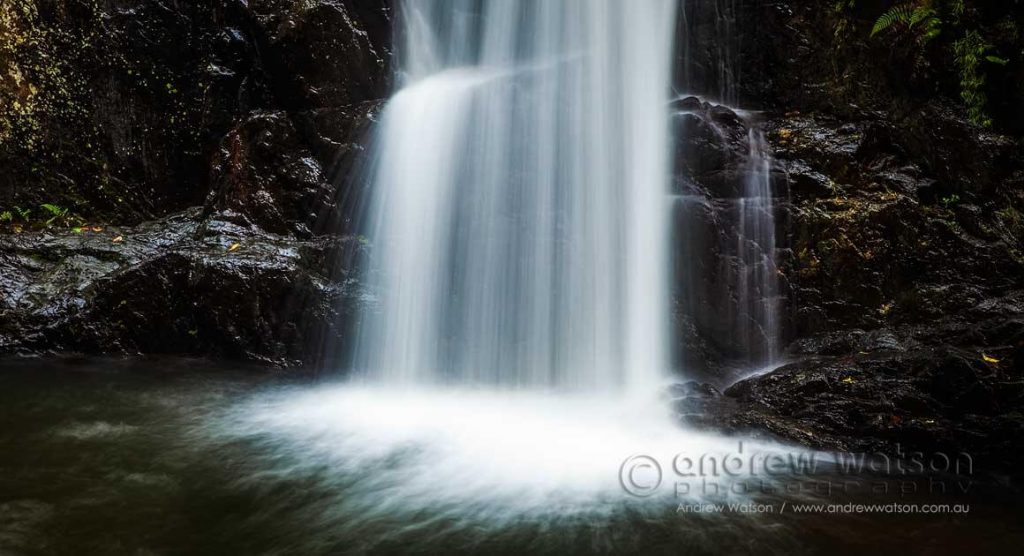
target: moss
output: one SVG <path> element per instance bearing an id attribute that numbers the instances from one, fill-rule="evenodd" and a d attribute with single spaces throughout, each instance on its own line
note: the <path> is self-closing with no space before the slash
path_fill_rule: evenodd
<path id="1" fill-rule="evenodd" d="M 191 192 L 191 184 L 200 182 L 205 122 L 211 112 L 209 75 L 203 71 L 210 65 L 210 27 L 216 24 L 213 6 L 183 6 L 180 13 L 147 3 L 129 15 L 115 11 L 103 0 L 53 0 L 5 0 L 0 3 L 0 164 L 6 171 L 0 178 L 0 205 L 31 205 L 52 202 L 69 207 L 90 220 L 133 221 L 162 213 Z M 190 197 L 186 202 L 193 205 L 199 199 Z"/>
<path id="2" fill-rule="evenodd" d="M 90 33 L 82 34 L 74 29 L 45 23 L 38 2 L 30 0 L 6 0 L 0 8 L 0 115 L 0 157 L 17 161 L 32 161 L 17 177 L 25 183 L 16 186 L 12 201 L 18 202 L 22 190 L 30 190 L 34 182 L 46 180 L 46 176 L 68 172 L 70 150 L 77 157 L 95 157 L 95 133 L 88 133 L 89 99 L 87 95 L 87 81 L 82 72 L 75 70 L 76 56 L 87 54 L 99 31 L 99 15 L 94 2 L 84 1 L 82 6 L 91 6 L 97 25 Z M 68 204 L 68 199 L 58 187 L 51 192 L 62 204 Z M 76 129 L 72 139 L 61 136 L 61 129 Z M 25 204 L 37 204 L 41 199 L 20 199 Z M 64 190 L 73 185 L 65 177 L 62 181 Z M 76 142 L 73 150 L 66 147 L 69 140 Z"/>

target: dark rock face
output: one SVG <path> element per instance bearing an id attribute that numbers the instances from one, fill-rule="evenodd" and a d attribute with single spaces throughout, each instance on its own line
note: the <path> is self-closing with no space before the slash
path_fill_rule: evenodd
<path id="1" fill-rule="evenodd" d="M 364 246 L 356 239 L 326 237 L 305 241 L 251 230 L 223 220 L 201 220 L 197 209 L 130 228 L 112 228 L 60 233 L 37 232 L 0 236 L 0 350 L 7 352 L 161 353 L 207 355 L 255 360 L 282 365 L 319 362 L 327 345 L 342 350 L 363 299 L 353 269 L 338 273 L 336 268 L 356 268 Z"/>
<path id="2" fill-rule="evenodd" d="M 728 431 L 759 432 L 820 448 L 890 452 L 897 444 L 910 450 L 969 452 L 989 471 L 1014 471 L 1020 460 L 1014 447 L 1024 440 L 1022 383 L 1024 340 L 1024 145 L 1017 116 L 991 103 L 996 132 L 971 125 L 955 90 L 938 69 L 925 81 L 888 54 L 885 43 L 866 38 L 876 8 L 861 4 L 841 22 L 839 13 L 809 0 L 760 3 L 705 1 L 690 3 L 689 11 L 724 9 L 729 18 L 717 30 L 745 28 L 744 42 L 731 51 L 701 50 L 686 74 L 706 85 L 699 92 L 745 106 L 757 106 L 773 152 L 772 188 L 775 195 L 780 289 L 786 299 L 783 326 L 792 363 L 726 388 L 724 395 L 694 395 L 692 386 L 672 394 L 681 419 L 694 425 Z M 720 205 L 731 197 L 742 144 L 741 131 L 698 99 L 677 101 L 687 114 L 675 121 L 685 141 L 677 154 L 678 190 L 687 200 L 686 220 L 678 219 L 678 233 L 698 238 L 705 251 L 686 254 L 701 312 L 730 306 L 712 294 L 730 257 L 721 240 L 731 236 Z M 685 361 L 695 376 L 725 388 L 734 379 L 728 347 L 715 339 L 715 321 L 677 318 L 680 342 L 696 361 Z M 993 74 L 989 94 L 1019 89 L 1024 80 Z M 694 13 L 688 23 L 697 35 L 713 33 L 712 17 Z M 720 95 L 722 80 L 732 80 L 735 95 Z M 731 70 L 723 72 L 721 59 L 729 57 Z"/>
<path id="3" fill-rule="evenodd" d="M 748 136 L 753 123 L 750 119 L 746 119 L 731 108 L 702 101 L 694 97 L 688 97 L 674 103 L 672 119 L 674 136 L 678 138 L 675 156 L 676 164 L 677 190 L 683 194 L 700 194 L 719 199 L 730 199 L 742 196 L 750 146 Z"/>
<path id="4" fill-rule="evenodd" d="M 309 211 L 318 208 L 308 182 L 320 179 L 340 155 L 315 148 L 326 138 L 336 137 L 337 128 L 319 125 L 318 110 L 342 111 L 358 121 L 367 111 L 347 108 L 385 97 L 389 84 L 390 10 L 385 3 L 348 0 L 316 0 L 307 2 L 218 0 L 209 2 L 14 0 L 4 3 L 0 37 L 0 102 L 5 108 L 0 120 L 0 212 L 18 207 L 36 210 L 41 203 L 57 204 L 90 221 L 133 223 L 204 203 L 211 188 L 223 189 L 223 181 L 243 179 L 238 172 L 223 177 L 223 153 L 261 157 L 273 149 L 274 160 L 255 160 L 251 166 L 274 163 L 290 166 L 287 189 L 307 190 L 274 197 L 281 215 L 268 215 L 266 203 L 256 209 L 255 222 L 270 224 L 271 230 L 307 233 Z M 261 145 L 244 144 L 232 152 L 231 141 Z M 255 181 L 275 176 L 245 176 Z"/>
<path id="5" fill-rule="evenodd" d="M 264 62 L 276 79 L 273 85 L 282 105 L 291 110 L 317 109 L 351 105 L 384 97 L 388 90 L 391 28 L 390 11 L 384 1 L 347 0 L 316 0 L 309 2 L 295 2 L 291 0 L 255 0 L 247 4 L 260 30 L 260 44 L 266 48 Z"/>
<path id="6" fill-rule="evenodd" d="M 752 202 L 746 183 L 760 179 L 751 163 L 751 155 L 756 143 L 755 136 L 762 124 L 756 115 L 692 97 L 685 97 L 673 103 L 672 128 L 676 139 L 673 219 L 674 223 L 673 314 L 678 365 L 689 372 L 721 377 L 731 368 L 747 367 L 759 363 L 775 341 L 761 328 L 744 297 L 755 281 L 751 279 L 756 271 L 743 256 L 740 246 L 753 240 L 742 229 L 750 220 L 741 213 L 742 202 Z M 787 182 L 782 165 L 771 163 L 766 177 L 776 204 L 787 198 Z M 780 237 L 785 227 L 785 213 L 780 210 L 774 215 Z M 775 253 L 773 257 L 762 262 L 771 274 L 777 273 L 775 262 L 781 254 Z"/>
<path id="7" fill-rule="evenodd" d="M 963 129 L 964 123 L 936 121 L 935 142 L 962 146 L 958 154 L 947 158 L 964 160 L 976 177 L 964 188 L 945 169 L 959 165 L 949 162 L 938 168 L 907 154 L 905 143 L 913 141 L 916 131 L 880 116 L 865 121 L 841 122 L 822 115 L 812 117 L 790 114 L 771 122 L 771 136 L 779 162 L 787 170 L 792 195 L 786 208 L 790 221 L 788 247 L 793 255 L 784 271 L 791 290 L 793 336 L 803 339 L 795 347 L 816 344 L 809 337 L 846 330 L 886 329 L 902 342 L 992 345 L 1000 339 L 962 334 L 967 328 L 986 328 L 985 322 L 1017 318 L 1024 309 L 1019 303 L 1024 285 L 1024 263 L 1018 218 L 1024 158 L 1012 154 L 1016 146 L 1010 138 L 977 131 L 969 138 L 939 136 L 943 129 Z M 987 149 L 989 157 L 975 157 L 975 152 Z"/>
<path id="8" fill-rule="evenodd" d="M 337 224 L 339 218 L 352 213 L 354 209 L 338 198 L 338 188 L 331 174 L 359 167 L 360 142 L 378 107 L 377 103 L 357 106 L 343 113 L 341 122 L 330 120 L 337 117 L 338 109 L 313 113 L 312 120 L 296 124 L 287 114 L 279 112 L 254 112 L 225 136 L 211 164 L 211 188 L 206 207 L 207 212 L 234 213 L 246 224 L 257 229 L 307 238 L 316 233 L 337 229 L 327 223 Z M 315 142 L 305 142 L 298 128 L 307 127 L 316 131 L 319 126 L 339 136 L 335 141 L 317 134 Z M 359 193 L 342 186 L 342 191 L 354 195 Z"/>
<path id="9" fill-rule="evenodd" d="M 757 0 L 691 0 L 679 3 L 680 15 L 677 25 L 677 38 L 678 44 L 675 71 L 677 89 L 696 94 L 733 106 L 760 105 L 773 79 L 766 61 L 765 43 L 771 40 L 762 24 L 764 10 L 771 10 L 777 3 L 768 4 Z"/>
<path id="10" fill-rule="evenodd" d="M 364 158 L 363 142 L 390 86 L 391 11 L 387 3 L 356 0 L 218 0 L 213 2 L 13 0 L 0 6 L 0 165 L 0 213 L 13 213 L 13 222 L 0 221 L 0 352 L 180 353 L 250 359 L 284 365 L 323 360 L 325 346 L 344 351 L 361 297 L 355 277 L 363 246 L 352 237 L 365 193 L 357 175 Z M 43 203 L 65 207 L 73 218 L 48 225 Z M 70 226 L 87 223 L 79 234 Z"/>
<path id="11" fill-rule="evenodd" d="M 818 449 L 870 453 L 890 453 L 897 444 L 904 451 L 971 455 L 979 473 L 989 474 L 1013 470 L 1024 461 L 1017 447 L 1024 430 L 1019 411 L 1024 401 L 1024 384 L 1020 383 L 1021 361 L 1004 348 L 988 354 L 945 347 L 902 352 L 883 351 L 839 357 L 818 357 L 786 365 L 768 374 L 744 380 L 727 389 L 723 395 L 694 396 L 690 387 L 686 393 L 672 393 L 680 418 L 694 426 L 747 434 L 761 432 Z"/>

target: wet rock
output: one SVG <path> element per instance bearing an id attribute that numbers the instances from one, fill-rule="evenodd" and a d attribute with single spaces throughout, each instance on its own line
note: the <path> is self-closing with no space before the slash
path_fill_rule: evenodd
<path id="1" fill-rule="evenodd" d="M 391 12 L 387 2 L 367 2 L 363 0 L 315 0 L 298 3 L 288 0 L 251 0 L 247 6 L 261 27 L 265 60 L 269 71 L 273 76 L 279 99 L 288 110 L 301 110 L 340 107 L 383 98 L 388 93 L 391 40 Z"/>
<path id="2" fill-rule="evenodd" d="M 766 6 L 753 2 L 737 2 L 708 0 L 683 2 L 679 4 L 680 16 L 678 20 L 676 37 L 678 41 L 675 72 L 677 89 L 708 98 L 716 98 L 729 105 L 744 106 L 763 101 L 765 90 L 773 81 L 765 55 L 770 51 L 763 45 L 771 40 L 762 23 L 764 18 L 760 11 L 775 8 L 777 4 Z"/>
<path id="3" fill-rule="evenodd" d="M 212 189 L 207 202 L 207 212 L 232 211 L 258 228 L 277 233 L 293 233 L 300 237 L 309 237 L 317 215 L 331 207 L 335 189 L 327 180 L 319 163 L 299 140 L 294 126 L 285 113 L 254 113 L 224 137 L 211 168 Z"/>
<path id="4" fill-rule="evenodd" d="M 702 383 L 695 381 L 687 381 L 687 382 L 670 385 L 668 389 L 668 395 L 673 399 L 679 399 L 698 398 L 702 399 L 713 398 L 721 396 L 721 392 L 713 385 L 706 383 Z"/>
<path id="5" fill-rule="evenodd" d="M 1017 209 L 990 197 L 949 196 L 937 201 L 931 198 L 941 189 L 932 169 L 918 165 L 905 141 L 902 124 L 893 124 L 876 114 L 869 120 L 843 123 L 829 118 L 790 114 L 769 120 L 769 136 L 781 165 L 790 171 L 791 198 L 785 209 L 790 227 L 778 236 L 793 255 L 780 268 L 789 287 L 790 327 L 794 353 L 835 353 L 912 348 L 949 342 L 961 346 L 990 345 L 969 330 L 988 329 L 1018 314 L 1022 307 L 1003 302 L 1000 311 L 985 311 L 979 307 L 988 300 L 1017 296 L 1024 286 L 1020 239 L 997 214 L 1017 214 Z M 916 332 L 930 322 L 931 334 Z M 1023 163 L 1019 160 L 1006 163 L 1011 169 Z M 972 139 L 984 143 L 984 133 Z M 980 175 L 992 175 L 992 168 Z"/>
<path id="6" fill-rule="evenodd" d="M 735 198 L 743 195 L 743 186 L 748 169 L 747 164 L 750 147 L 748 134 L 751 125 L 730 108 L 705 102 L 695 97 L 687 97 L 672 104 L 677 111 L 672 115 L 673 133 L 676 138 L 676 175 L 681 178 L 680 182 L 696 184 L 715 197 L 726 198 Z"/>
<path id="7" fill-rule="evenodd" d="M 342 350 L 365 296 L 354 276 L 363 244 L 352 238 L 326 237 L 304 241 L 258 231 L 223 220 L 202 221 L 198 208 L 131 228 L 107 228 L 100 231 L 20 233 L 0 238 L 0 351 L 24 353 L 52 352 L 194 354 L 261 361 L 281 365 L 316 363 L 328 348 Z"/>
<path id="8" fill-rule="evenodd" d="M 1022 463 L 1016 445 L 1024 439 L 1024 419 L 1018 409 L 1023 402 L 1020 376 L 1015 374 L 1011 353 L 1003 349 L 989 354 L 953 349 L 932 349 L 900 353 L 889 352 L 833 358 L 815 358 L 783 366 L 773 372 L 739 382 L 724 392 L 731 403 L 708 404 L 703 407 L 713 414 L 703 420 L 721 430 L 736 432 L 757 431 L 820 449 L 891 453 L 898 444 L 902 450 L 971 454 L 981 474 L 1003 473 Z"/>

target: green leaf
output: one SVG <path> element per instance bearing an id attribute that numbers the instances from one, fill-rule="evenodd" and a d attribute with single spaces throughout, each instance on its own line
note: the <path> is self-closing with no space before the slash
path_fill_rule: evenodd
<path id="1" fill-rule="evenodd" d="M 1010 60 L 1003 58 L 997 56 L 989 55 L 984 58 L 988 61 L 1000 65 L 1007 65 Z"/>

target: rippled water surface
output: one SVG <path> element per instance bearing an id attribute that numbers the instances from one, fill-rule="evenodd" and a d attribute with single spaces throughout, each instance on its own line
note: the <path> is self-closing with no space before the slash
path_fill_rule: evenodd
<path id="1" fill-rule="evenodd" d="M 625 494 L 619 482 L 620 465 L 630 455 L 645 454 L 670 467 L 672 455 L 735 452 L 738 440 L 695 434 L 674 427 L 656 407 L 640 408 L 609 399 L 483 391 L 391 391 L 257 369 L 226 368 L 182 360 L 0 362 L 0 554 L 276 554 L 411 553 L 557 554 L 614 553 L 836 553 L 863 551 L 882 546 L 917 553 L 1013 553 L 1024 539 L 1019 503 L 989 483 L 976 485 L 969 496 L 884 494 L 855 497 L 792 492 L 733 497 L 732 502 L 757 502 L 775 508 L 774 513 L 681 513 L 679 504 L 710 503 L 715 499 L 673 496 L 670 486 L 645 499 Z M 817 500 L 829 502 L 971 504 L 966 515 L 797 515 L 778 511 L 781 505 Z M 746 440 L 745 450 L 786 450 Z"/>

